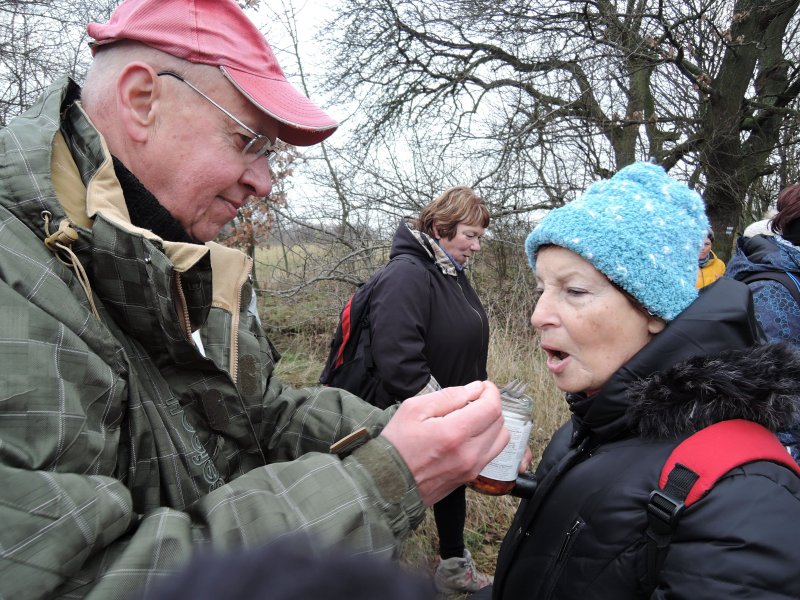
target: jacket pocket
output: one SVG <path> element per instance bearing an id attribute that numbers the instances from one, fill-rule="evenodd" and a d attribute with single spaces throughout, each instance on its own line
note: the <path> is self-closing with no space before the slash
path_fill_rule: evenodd
<path id="1" fill-rule="evenodd" d="M 577 518 L 563 536 L 558 552 L 551 568 L 549 580 L 544 588 L 544 592 L 541 596 L 542 600 L 549 600 L 552 596 L 556 586 L 560 578 L 565 565 L 569 558 L 579 535 L 585 526 L 585 522 L 581 518 Z"/>

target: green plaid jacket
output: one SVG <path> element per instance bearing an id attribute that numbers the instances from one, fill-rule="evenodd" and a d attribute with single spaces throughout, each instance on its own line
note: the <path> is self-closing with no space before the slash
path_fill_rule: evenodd
<path id="1" fill-rule="evenodd" d="M 131 225 L 105 144 L 79 106 L 77 85 L 65 79 L 51 87 L 39 102 L 0 133 L 0 597 L 12 599 L 55 597 L 126 598 L 182 565 L 196 550 L 254 545 L 292 530 L 308 530 L 324 545 L 344 544 L 349 551 L 394 555 L 398 542 L 423 518 L 424 508 L 412 477 L 392 446 L 377 435 L 389 416 L 343 391 L 329 388 L 291 389 L 272 375 L 277 354 L 262 331 L 251 302 L 250 261 L 241 253 L 215 245 L 172 244 Z M 344 458 L 329 454 L 330 444 L 365 425 L 374 438 Z M 64 220 L 78 233 L 76 241 L 49 250 L 44 240 Z M 83 269 L 96 309 L 92 305 L 65 248 L 69 246 Z M 190 331 L 199 328 L 205 357 L 191 340 Z"/>

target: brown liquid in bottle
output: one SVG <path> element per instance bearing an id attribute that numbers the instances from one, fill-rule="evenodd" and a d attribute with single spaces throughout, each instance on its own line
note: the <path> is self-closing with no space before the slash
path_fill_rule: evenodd
<path id="1" fill-rule="evenodd" d="M 507 445 L 484 468 L 476 478 L 467 484 L 472 489 L 486 495 L 499 496 L 511 493 L 516 488 L 518 477 L 517 469 L 528 443 L 532 426 L 531 419 L 532 399 L 523 393 L 527 384 L 514 380 L 499 391 L 502 404 L 504 423 L 510 435 Z"/>
<path id="2" fill-rule="evenodd" d="M 483 494 L 495 496 L 499 496 L 509 494 L 516 484 L 516 481 L 501 481 L 489 478 L 479 475 L 477 478 L 467 484 L 472 489 Z"/>

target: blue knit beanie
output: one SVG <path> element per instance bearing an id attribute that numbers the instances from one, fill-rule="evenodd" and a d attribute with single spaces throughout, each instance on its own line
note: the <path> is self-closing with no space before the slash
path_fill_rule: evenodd
<path id="1" fill-rule="evenodd" d="M 549 212 L 528 236 L 525 246 L 530 265 L 536 271 L 536 252 L 541 246 L 551 244 L 571 250 L 584 258 L 613 282 L 633 296 L 651 313 L 670 322 L 697 297 L 696 283 L 698 254 L 705 239 L 709 224 L 701 197 L 685 185 L 669 177 L 659 165 L 640 161 L 622 169 L 610 179 L 595 182 L 576 200 Z"/>

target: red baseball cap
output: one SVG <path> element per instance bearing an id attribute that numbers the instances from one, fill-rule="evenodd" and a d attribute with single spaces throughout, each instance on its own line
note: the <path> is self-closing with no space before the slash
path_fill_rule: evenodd
<path id="1" fill-rule="evenodd" d="M 195 63 L 218 66 L 239 91 L 261 110 L 280 123 L 278 137 L 289 144 L 307 146 L 323 141 L 339 127 L 337 122 L 288 82 L 265 38 L 233 0 L 126 0 L 115 10 L 107 24 L 89 23 L 87 32 L 95 41 L 91 43 L 93 53 L 99 46 L 123 40 L 137 41 L 174 56 Z"/>

